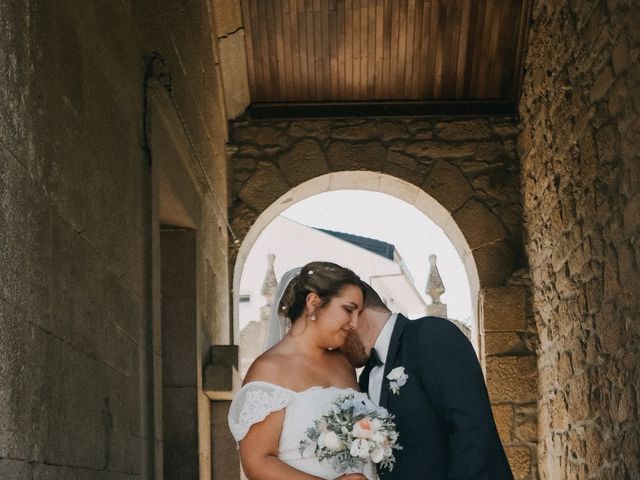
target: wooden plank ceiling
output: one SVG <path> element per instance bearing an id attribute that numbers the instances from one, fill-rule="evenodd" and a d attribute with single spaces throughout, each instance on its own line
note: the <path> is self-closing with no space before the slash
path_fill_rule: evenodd
<path id="1" fill-rule="evenodd" d="M 246 37 L 247 62 L 252 103 L 311 102 L 446 101 L 499 101 L 515 103 L 519 95 L 523 49 L 529 10 L 529 0 L 242 0 Z"/>

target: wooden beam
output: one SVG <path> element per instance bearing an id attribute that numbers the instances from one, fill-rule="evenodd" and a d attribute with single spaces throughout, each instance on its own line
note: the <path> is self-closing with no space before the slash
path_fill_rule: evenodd
<path id="1" fill-rule="evenodd" d="M 466 116 L 489 115 L 517 115 L 516 105 L 510 100 L 496 99 L 494 100 L 461 100 L 386 102 L 297 102 L 273 103 L 252 103 L 247 110 L 248 117 L 255 119 L 318 118 L 333 118 L 367 116 L 377 117 L 398 116 Z"/>

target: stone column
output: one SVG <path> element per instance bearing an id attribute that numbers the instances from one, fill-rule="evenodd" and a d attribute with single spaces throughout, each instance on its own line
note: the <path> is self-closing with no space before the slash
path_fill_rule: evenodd
<path id="1" fill-rule="evenodd" d="M 164 470 L 164 479 L 199 479 L 198 401 L 199 391 L 197 374 L 198 352 L 196 281 L 196 235 L 194 230 L 161 230 L 162 336 L 163 420 Z"/>
<path id="2" fill-rule="evenodd" d="M 240 465 L 236 443 L 232 436 L 227 423 L 227 418 L 233 395 L 240 387 L 240 378 L 238 372 L 238 347 L 234 345 L 215 345 L 210 347 L 209 364 L 204 368 L 203 391 L 211 401 L 211 435 L 212 457 L 212 479 L 216 480 L 241 479 Z"/>
<path id="3" fill-rule="evenodd" d="M 516 480 L 534 480 L 537 476 L 536 468 L 537 428 L 537 399 L 538 395 L 536 355 L 528 343 L 526 288 L 518 286 L 482 289 L 480 300 L 482 337 L 481 341 L 487 385 L 498 431 L 506 452 Z"/>

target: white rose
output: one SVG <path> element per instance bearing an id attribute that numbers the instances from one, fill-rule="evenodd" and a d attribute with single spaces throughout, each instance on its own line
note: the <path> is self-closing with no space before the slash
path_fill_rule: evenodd
<path id="1" fill-rule="evenodd" d="M 375 447 L 371 453 L 371 460 L 375 463 L 379 463 L 384 457 L 385 451 L 384 447 L 383 447 L 379 445 Z"/>
<path id="2" fill-rule="evenodd" d="M 385 437 L 381 432 L 377 431 L 372 435 L 370 440 L 376 443 L 377 444 L 383 444 L 385 440 Z"/>
<path id="3" fill-rule="evenodd" d="M 350 449 L 350 453 L 353 457 L 365 459 L 369 457 L 369 446 L 367 441 L 363 439 L 355 439 L 352 443 Z"/>
<path id="4" fill-rule="evenodd" d="M 399 394 L 400 388 L 407 383 L 408 375 L 404 373 L 404 367 L 397 367 L 388 374 L 386 378 L 390 380 L 389 387 L 393 394 Z"/>
<path id="5" fill-rule="evenodd" d="M 390 371 L 386 378 L 392 381 L 398 381 L 402 378 L 404 378 L 404 367 L 397 367 Z"/>
<path id="6" fill-rule="evenodd" d="M 342 450 L 344 446 L 338 435 L 334 432 L 330 431 L 325 431 L 319 436 L 318 440 L 318 444 L 321 448 L 324 447 L 332 451 L 336 452 Z"/>

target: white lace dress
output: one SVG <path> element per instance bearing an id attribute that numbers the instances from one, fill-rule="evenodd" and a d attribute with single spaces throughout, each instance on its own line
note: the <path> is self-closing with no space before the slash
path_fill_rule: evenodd
<path id="1" fill-rule="evenodd" d="M 236 441 L 242 440 L 253 424 L 263 421 L 271 413 L 285 408 L 279 447 L 278 459 L 296 469 L 323 479 L 334 479 L 340 476 L 328 463 L 318 461 L 310 447 L 301 455 L 299 449 L 300 441 L 306 438 L 306 430 L 311 427 L 314 421 L 327 411 L 332 401 L 340 394 L 354 390 L 335 387 L 325 387 L 315 386 L 301 392 L 296 392 L 267 382 L 253 381 L 243 386 L 235 396 L 230 408 L 228 419 L 230 429 Z M 369 480 L 378 480 L 374 465 L 368 462 L 363 473 Z M 358 395 L 367 396 L 363 392 L 354 392 Z"/>

